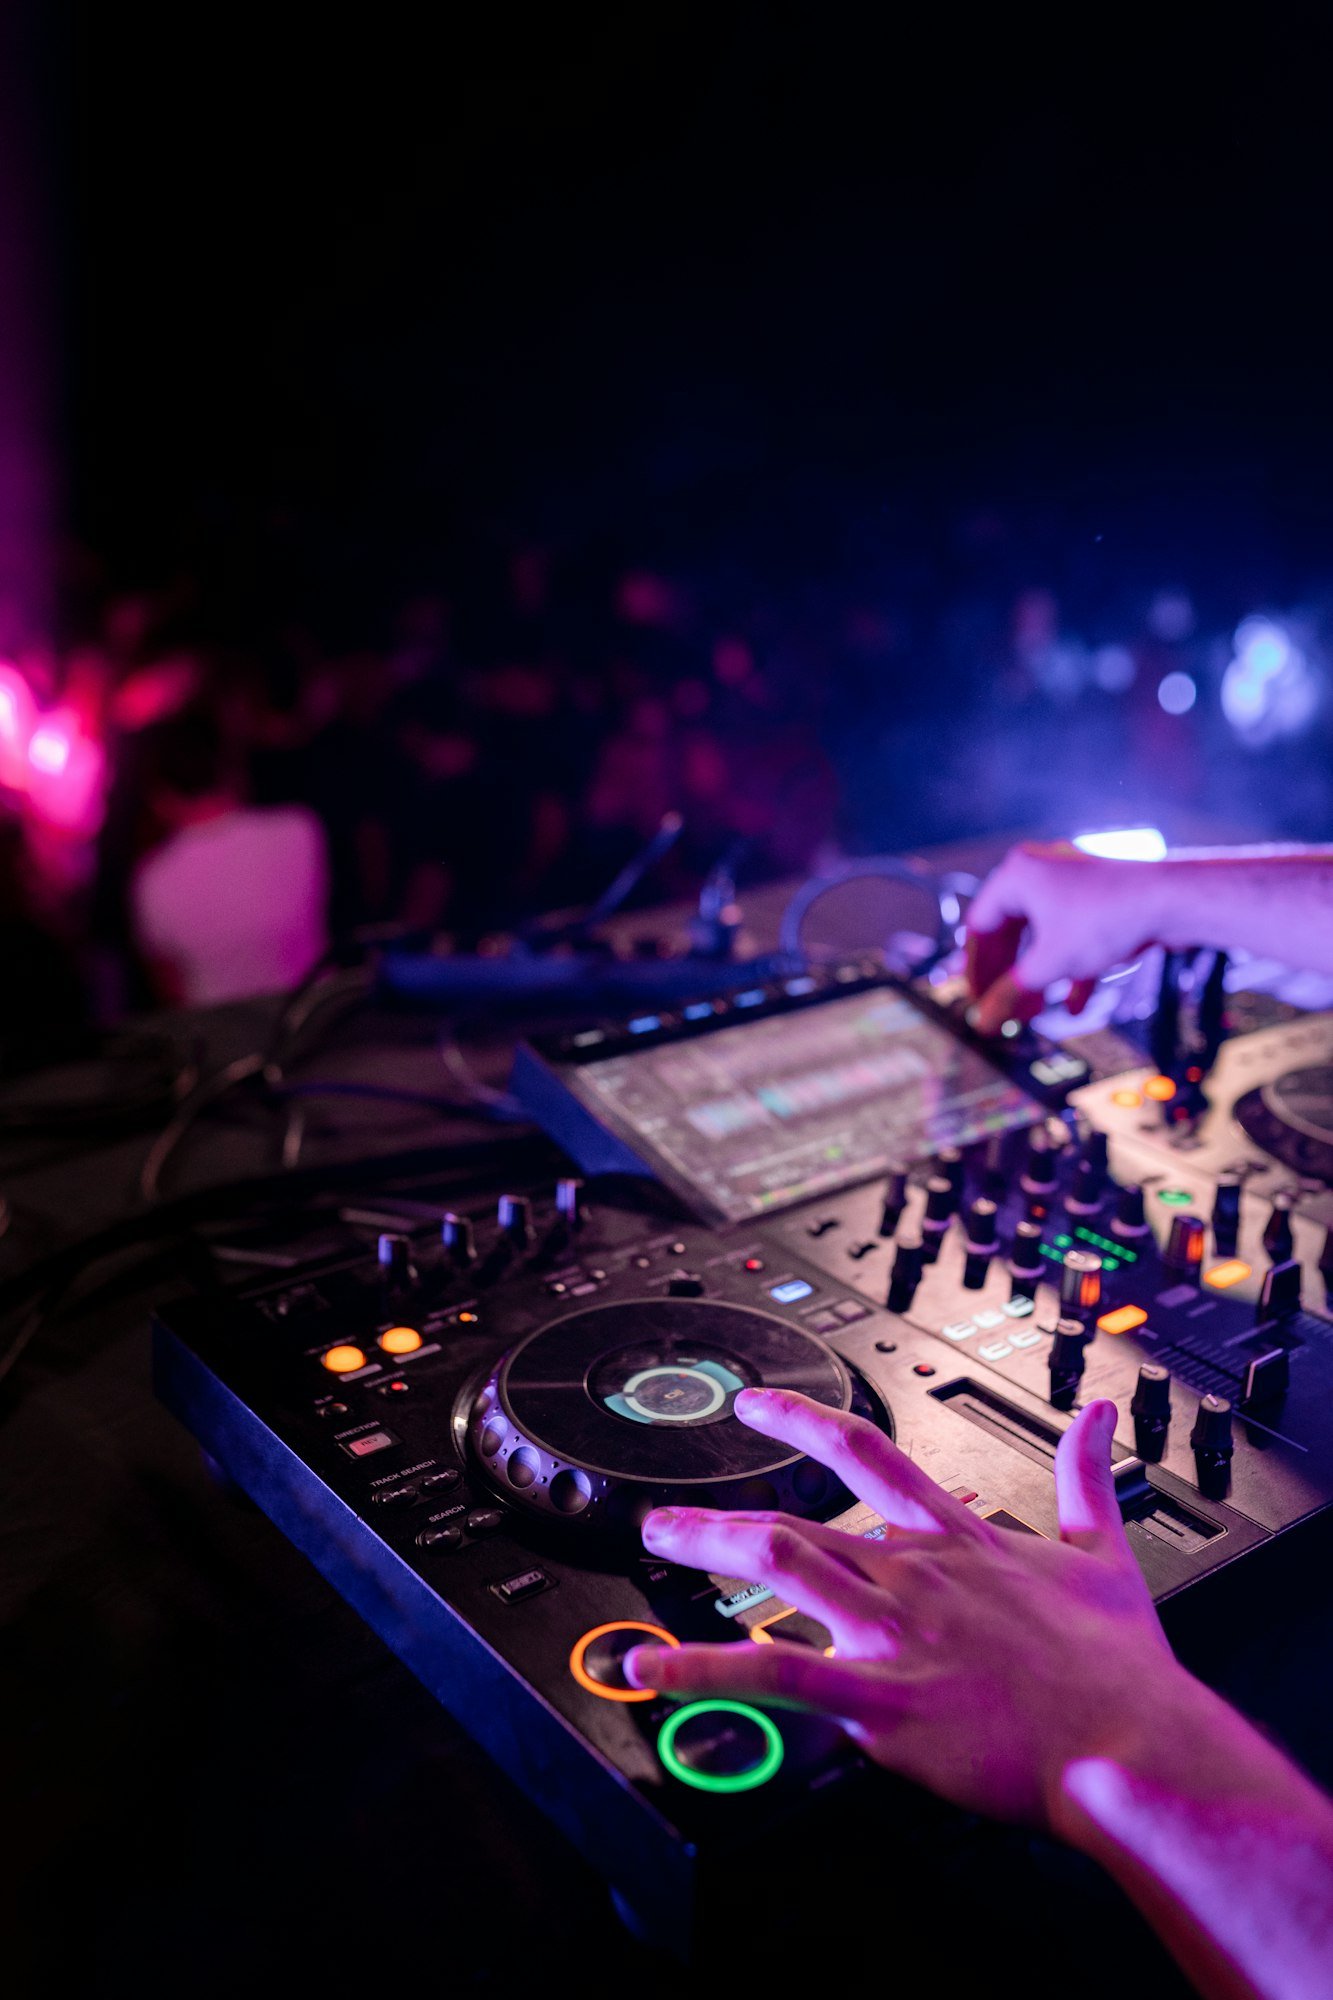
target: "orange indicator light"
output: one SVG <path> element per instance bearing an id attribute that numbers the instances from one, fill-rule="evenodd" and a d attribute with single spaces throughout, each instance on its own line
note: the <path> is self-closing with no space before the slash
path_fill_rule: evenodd
<path id="1" fill-rule="evenodd" d="M 1145 1323 L 1149 1316 L 1144 1309 L 1134 1304 L 1127 1304 L 1101 1315 L 1095 1324 L 1100 1331 L 1114 1335 L 1124 1334 Z"/>
<path id="2" fill-rule="evenodd" d="M 601 1698 L 620 1703 L 638 1703 L 657 1699 L 657 1691 L 629 1686 L 617 1687 L 595 1679 L 588 1671 L 585 1663 L 588 1650 L 594 1641 L 614 1633 L 624 1632 L 635 1634 L 635 1644 L 656 1642 L 674 1648 L 680 1645 L 679 1639 L 665 1629 L 636 1620 L 619 1620 L 601 1624 L 585 1632 L 575 1644 L 569 1657 L 569 1669 L 576 1681 L 589 1692 Z"/>
<path id="3" fill-rule="evenodd" d="M 457 1316 L 458 1322 L 462 1324 L 474 1324 L 478 1322 L 479 1316 L 476 1312 L 464 1310 L 459 1312 Z"/>
<path id="4" fill-rule="evenodd" d="M 1138 1108 L 1142 1103 L 1142 1096 L 1136 1089 L 1122 1088 L 1112 1092 L 1112 1101 L 1115 1105 L 1125 1108 Z"/>
<path id="5" fill-rule="evenodd" d="M 1146 1097 L 1159 1102 L 1169 1102 L 1176 1094 L 1176 1085 L 1170 1077 L 1159 1074 L 1148 1078 L 1143 1087 L 1143 1092 Z"/>
<path id="6" fill-rule="evenodd" d="M 414 1352 L 423 1345 L 423 1336 L 415 1329 L 404 1326 L 394 1326 L 381 1333 L 378 1338 L 378 1344 L 386 1352 L 396 1355 L 403 1355 Z"/>
<path id="7" fill-rule="evenodd" d="M 1211 1287 L 1225 1290 L 1251 1276 L 1251 1265 L 1239 1259 L 1230 1259 L 1217 1264 L 1204 1274 L 1204 1282 Z"/>
<path id="8" fill-rule="evenodd" d="M 321 1358 L 325 1368 L 336 1374 L 346 1374 L 359 1370 L 367 1365 L 367 1357 L 360 1348 L 349 1344 L 336 1345 L 325 1352 Z"/>

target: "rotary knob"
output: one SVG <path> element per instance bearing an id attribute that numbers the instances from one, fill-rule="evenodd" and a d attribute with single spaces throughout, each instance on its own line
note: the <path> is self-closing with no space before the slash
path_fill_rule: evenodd
<path id="1" fill-rule="evenodd" d="M 998 1209 L 994 1200 L 983 1196 L 972 1202 L 967 1214 L 964 1265 L 962 1281 L 964 1288 L 973 1290 L 982 1289 L 991 1263 L 998 1251 Z"/>
<path id="2" fill-rule="evenodd" d="M 952 1183 L 945 1175 L 932 1175 L 926 1184 L 926 1208 L 922 1227 L 923 1231 L 922 1242 L 925 1260 L 933 1263 L 938 1255 L 939 1248 L 957 1206 L 957 1197 Z"/>
<path id="3" fill-rule="evenodd" d="M 1211 1215 L 1211 1222 L 1216 1250 L 1222 1256 L 1234 1256 L 1238 1240 L 1241 1211 L 1241 1181 L 1238 1175 L 1229 1173 L 1218 1176 Z"/>
<path id="4" fill-rule="evenodd" d="M 897 1313 L 905 1313 L 911 1304 L 922 1277 L 925 1261 L 924 1245 L 920 1242 L 908 1242 L 900 1240 L 897 1245 L 886 1300 L 887 1309 Z"/>
<path id="5" fill-rule="evenodd" d="M 1102 1290 L 1102 1259 L 1094 1253 L 1072 1248 L 1063 1258 L 1060 1279 L 1060 1302 L 1062 1316 L 1082 1318 L 1091 1315 L 1100 1303 Z"/>
<path id="6" fill-rule="evenodd" d="M 1057 1159 L 1042 1128 L 1036 1128 L 1029 1136 L 1021 1185 L 1029 1194 L 1041 1196 L 1048 1195 L 1057 1184 Z"/>
<path id="7" fill-rule="evenodd" d="M 525 1251 L 531 1247 L 533 1236 L 530 1201 L 525 1197 L 506 1193 L 500 1195 L 497 1207 L 497 1224 L 504 1238 L 517 1250 Z"/>
<path id="8" fill-rule="evenodd" d="M 1205 1244 L 1205 1228 L 1201 1219 L 1193 1215 L 1178 1214 L 1172 1219 L 1168 1240 L 1163 1253 L 1163 1261 L 1171 1268 L 1196 1275 L 1201 1270 Z"/>
<path id="9" fill-rule="evenodd" d="M 955 1207 L 961 1202 L 964 1188 L 965 1164 L 963 1152 L 958 1147 L 947 1147 L 939 1150 L 932 1165 L 932 1175 L 941 1176 L 949 1180 L 954 1192 Z"/>
<path id="10" fill-rule="evenodd" d="M 1126 1238 L 1142 1236 L 1148 1232 L 1142 1186 L 1126 1184 L 1120 1191 L 1112 1224 L 1112 1231 L 1117 1237 Z"/>
<path id="11" fill-rule="evenodd" d="M 1201 1399 L 1189 1442 L 1195 1455 L 1198 1484 L 1201 1492 L 1219 1498 L 1226 1488 L 1230 1461 L 1234 1451 L 1232 1435 L 1232 1404 L 1225 1398 L 1210 1393 Z"/>
<path id="12" fill-rule="evenodd" d="M 878 1235 L 884 1238 L 891 1238 L 895 1235 L 905 1209 L 907 1200 L 908 1177 L 905 1171 L 894 1170 L 888 1177 L 884 1190 Z"/>
<path id="13" fill-rule="evenodd" d="M 1171 1404 L 1171 1378 L 1167 1369 L 1157 1364 L 1145 1363 L 1139 1367 L 1136 1389 L 1130 1407 L 1135 1427 L 1135 1448 L 1139 1457 L 1150 1463 L 1157 1463 L 1162 1455 L 1170 1422 Z"/>
<path id="14" fill-rule="evenodd" d="M 1043 1266 L 1041 1225 L 1035 1221 L 1023 1220 L 1018 1223 L 1014 1231 L 1010 1252 L 1011 1298 L 1033 1298 L 1042 1273 Z"/>
<path id="15" fill-rule="evenodd" d="M 1048 1358 L 1050 1377 L 1050 1401 L 1054 1407 L 1064 1410 L 1071 1409 L 1085 1369 L 1085 1351 L 1089 1336 L 1086 1327 L 1077 1319 L 1063 1318 L 1058 1321 L 1053 1333 Z"/>
<path id="16" fill-rule="evenodd" d="M 450 1211 L 444 1216 L 441 1231 L 441 1239 L 446 1256 L 451 1263 L 461 1269 L 471 1266 L 477 1258 L 472 1224 L 468 1219 Z"/>
<path id="17" fill-rule="evenodd" d="M 1084 1138 L 1065 1205 L 1071 1212 L 1088 1213 L 1095 1211 L 1100 1205 L 1105 1191 L 1108 1169 L 1107 1137 L 1104 1133 L 1093 1131 Z"/>
<path id="18" fill-rule="evenodd" d="M 1291 1213 L 1293 1198 L 1288 1192 L 1278 1192 L 1273 1199 L 1269 1218 L 1263 1233 L 1263 1245 L 1272 1264 L 1286 1263 L 1294 1256 L 1294 1241 Z"/>
<path id="19" fill-rule="evenodd" d="M 411 1257 L 411 1241 L 406 1235 L 383 1231 L 378 1237 L 376 1249 L 377 1270 L 381 1284 L 394 1291 L 403 1291 L 411 1288 L 416 1276 Z"/>

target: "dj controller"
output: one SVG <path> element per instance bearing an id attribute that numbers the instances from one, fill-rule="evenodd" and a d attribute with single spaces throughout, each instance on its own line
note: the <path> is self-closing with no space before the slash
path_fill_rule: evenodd
<path id="1" fill-rule="evenodd" d="M 1333 1258 L 1333 1016 L 1300 1016 L 1227 1041 L 1212 1072 L 1107 1066 L 1022 1036 L 997 1061 L 961 1024 L 863 962 L 524 1045 L 513 1089 L 562 1148 L 568 1168 L 553 1184 L 511 1188 L 494 1203 L 435 1200 L 429 1185 L 345 1205 L 335 1229 L 301 1230 L 261 1278 L 163 1310 L 154 1328 L 157 1390 L 200 1443 L 606 1877 L 645 1934 L 684 1954 L 755 1854 L 801 1854 L 831 1817 L 869 1810 L 903 1824 L 921 1804 L 908 1787 L 870 1770 L 831 1724 L 739 1703 L 671 1702 L 628 1683 L 621 1662 L 633 1644 L 702 1639 L 828 1647 L 826 1630 L 751 1579 L 688 1571 L 645 1553 L 637 1530 L 650 1507 L 668 1501 L 783 1509 L 874 1537 L 884 1526 L 820 1466 L 744 1428 L 731 1412 L 742 1386 L 781 1385 L 870 1418 L 962 1503 L 1015 1532 L 1055 1535 L 1053 1454 L 1078 1405 L 1104 1395 L 1119 1406 L 1114 1472 L 1129 1541 L 1158 1602 L 1230 1588 L 1288 1535 L 1333 1509 Z"/>

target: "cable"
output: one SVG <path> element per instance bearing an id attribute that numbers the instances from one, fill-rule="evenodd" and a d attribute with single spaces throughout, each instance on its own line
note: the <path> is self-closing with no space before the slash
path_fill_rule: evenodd
<path id="1" fill-rule="evenodd" d="M 147 1154 L 139 1175 L 139 1194 L 146 1203 L 155 1203 L 161 1199 L 160 1185 L 162 1172 L 178 1146 L 202 1113 L 237 1085 L 263 1073 L 265 1059 L 261 1053 L 253 1053 L 228 1064 L 202 1081 L 164 1129 Z"/>

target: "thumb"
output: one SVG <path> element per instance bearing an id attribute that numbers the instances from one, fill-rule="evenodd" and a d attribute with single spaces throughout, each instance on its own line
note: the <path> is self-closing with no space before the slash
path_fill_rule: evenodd
<path id="1" fill-rule="evenodd" d="M 1112 1477 L 1110 1450 L 1117 1414 L 1115 1404 L 1103 1398 L 1082 1409 L 1059 1442 L 1055 1463 L 1057 1507 L 1062 1541 L 1095 1553 L 1119 1556 L 1127 1551 L 1121 1515 Z"/>

